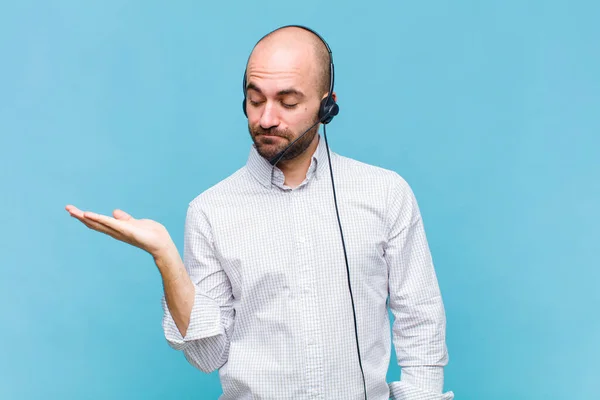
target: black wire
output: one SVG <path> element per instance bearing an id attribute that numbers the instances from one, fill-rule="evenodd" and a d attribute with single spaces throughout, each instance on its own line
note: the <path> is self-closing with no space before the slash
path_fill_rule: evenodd
<path id="1" fill-rule="evenodd" d="M 332 182 L 332 186 L 337 218 L 340 231 L 346 266 L 348 280 L 348 284 L 352 305 L 357 350 L 358 354 L 359 364 L 362 376 L 365 398 L 367 400 L 367 396 L 366 383 L 362 363 L 360 350 L 358 336 L 355 307 L 352 292 L 348 262 L 345 243 L 339 213 L 336 195 L 330 155 L 326 132 L 326 126 L 324 123 L 323 127 L 325 142 L 326 145 L 330 172 Z"/>

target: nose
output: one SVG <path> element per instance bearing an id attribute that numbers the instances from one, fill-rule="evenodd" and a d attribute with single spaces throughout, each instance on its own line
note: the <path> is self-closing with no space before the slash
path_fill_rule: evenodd
<path id="1" fill-rule="evenodd" d="M 278 126 L 280 122 L 278 112 L 273 104 L 268 101 L 264 108 L 259 122 L 262 128 L 266 130 Z"/>

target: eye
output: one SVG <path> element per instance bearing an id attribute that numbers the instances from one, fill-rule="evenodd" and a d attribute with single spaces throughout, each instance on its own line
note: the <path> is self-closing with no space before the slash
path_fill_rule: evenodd
<path id="1" fill-rule="evenodd" d="M 261 104 L 263 102 L 261 101 L 255 101 L 251 99 L 248 99 L 249 103 L 253 106 L 257 106 Z"/>
<path id="2" fill-rule="evenodd" d="M 288 108 L 286 109 L 291 109 L 295 108 L 298 104 L 296 103 L 294 104 L 282 103 L 283 107 Z"/>

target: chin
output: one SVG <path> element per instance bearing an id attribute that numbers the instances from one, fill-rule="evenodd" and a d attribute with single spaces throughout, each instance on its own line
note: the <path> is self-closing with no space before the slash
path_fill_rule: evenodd
<path id="1" fill-rule="evenodd" d="M 276 148 L 272 145 L 268 145 L 256 144 L 256 147 L 259 154 L 260 155 L 265 158 L 270 159 L 271 159 L 277 155 L 282 149 Z"/>

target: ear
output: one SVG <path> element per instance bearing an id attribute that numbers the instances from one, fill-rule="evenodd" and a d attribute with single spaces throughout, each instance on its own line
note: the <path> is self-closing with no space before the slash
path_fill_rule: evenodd
<path id="1" fill-rule="evenodd" d="M 337 96 L 335 90 L 332 94 L 332 99 L 335 101 L 333 102 L 337 102 Z M 321 101 L 322 100 L 328 97 L 329 93 L 327 93 L 322 97 Z"/>

